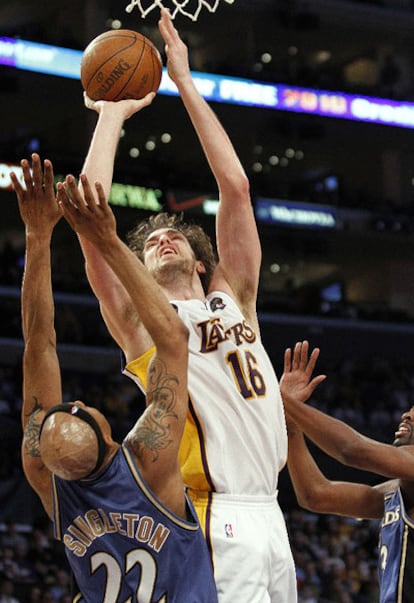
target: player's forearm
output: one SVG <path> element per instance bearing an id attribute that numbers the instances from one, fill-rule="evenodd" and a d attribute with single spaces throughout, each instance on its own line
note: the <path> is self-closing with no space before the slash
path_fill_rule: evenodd
<path id="1" fill-rule="evenodd" d="M 54 306 L 51 281 L 50 236 L 43 237 L 33 233 L 26 236 L 26 248 L 25 267 L 22 284 L 21 298 L 22 327 L 24 340 L 26 344 L 34 339 L 39 348 L 50 343 L 50 339 L 55 339 L 54 322 Z"/>
<path id="2" fill-rule="evenodd" d="M 89 182 L 93 183 L 98 180 L 102 185 L 108 199 L 112 182 L 115 157 L 124 120 L 123 114 L 112 107 L 104 104 L 100 111 L 87 156 L 84 163 L 82 172 L 87 175 Z"/>
<path id="3" fill-rule="evenodd" d="M 98 181 L 102 184 L 106 197 L 109 198 L 113 175 L 114 164 L 116 152 L 124 119 L 122 114 L 112 110 L 112 107 L 104 104 L 100 111 L 87 156 L 84 163 L 82 172 L 87 176 L 90 183 Z M 81 235 L 78 235 L 79 240 L 85 260 L 85 267 L 89 282 L 97 298 L 101 300 L 105 298 L 105 291 L 116 286 L 116 277 L 106 264 L 93 244 Z M 78 183 L 81 190 L 82 184 Z"/>
<path id="4" fill-rule="evenodd" d="M 244 170 L 229 138 L 216 115 L 208 104 L 198 92 L 192 79 L 188 77 L 176 82 L 181 98 L 194 127 L 203 149 L 208 162 L 220 188 L 248 186 L 247 178 Z"/>
<path id="5" fill-rule="evenodd" d="M 292 400 L 288 400 L 285 395 L 284 400 L 286 407 L 286 411 L 303 432 L 320 448 L 325 452 L 342 463 L 357 466 L 358 458 L 362 443 L 363 436 L 346 424 L 338 420 L 323 413 L 317 409 L 303 403 Z"/>
<path id="6" fill-rule="evenodd" d="M 288 452 L 288 468 L 295 494 L 299 504 L 306 509 L 317 512 L 324 512 L 324 503 L 329 487 L 329 483 L 318 467 L 308 449 L 302 432 L 296 427 L 288 427 L 288 443 L 289 447 Z"/>

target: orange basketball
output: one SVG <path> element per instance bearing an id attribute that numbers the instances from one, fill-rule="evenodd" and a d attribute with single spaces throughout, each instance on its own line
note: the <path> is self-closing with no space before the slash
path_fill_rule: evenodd
<path id="1" fill-rule="evenodd" d="M 89 98 L 95 101 L 99 100 L 116 101 L 127 99 L 140 99 L 150 92 L 157 92 L 160 84 L 162 73 L 162 62 L 160 54 L 152 42 L 142 34 L 131 30 L 111 30 L 100 35 L 91 41 L 84 51 L 81 63 L 81 83 Z"/>

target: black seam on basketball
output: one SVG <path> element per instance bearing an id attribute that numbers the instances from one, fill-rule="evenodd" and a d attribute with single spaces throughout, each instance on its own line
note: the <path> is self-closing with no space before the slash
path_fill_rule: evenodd
<path id="1" fill-rule="evenodd" d="M 151 47 L 151 57 L 152 71 L 152 75 L 151 90 L 154 90 L 155 77 L 156 73 L 156 69 L 154 53 L 153 49 Z"/>
<path id="2" fill-rule="evenodd" d="M 119 54 L 123 52 L 135 44 L 139 38 L 135 34 L 132 42 L 125 46 L 119 49 L 111 55 L 109 55 L 106 59 L 95 71 L 89 79 L 87 83 L 87 88 L 91 82 L 96 76 L 97 73 L 101 70 L 103 66 Z M 121 38 L 130 39 L 130 36 L 124 35 L 120 35 L 117 37 Z M 106 42 L 105 38 L 102 43 Z M 145 41 L 144 44 L 145 46 Z"/>
<path id="3" fill-rule="evenodd" d="M 137 62 L 133 70 L 128 79 L 124 84 L 123 86 L 118 92 L 115 96 L 113 100 L 115 101 L 120 100 L 120 96 L 121 98 L 123 92 L 130 82 L 140 65 L 144 54 L 145 49 L 147 45 L 145 38 L 144 37 L 143 42 L 141 49 L 141 53 Z"/>

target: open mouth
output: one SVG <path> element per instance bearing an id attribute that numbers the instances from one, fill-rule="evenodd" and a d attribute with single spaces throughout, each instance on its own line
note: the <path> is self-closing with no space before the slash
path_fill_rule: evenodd
<path id="1" fill-rule="evenodd" d="M 401 437 L 406 436 L 411 434 L 411 430 L 410 426 L 405 423 L 403 423 L 399 425 L 398 429 L 395 433 L 395 437 Z"/>
<path id="2" fill-rule="evenodd" d="M 175 255 L 176 253 L 176 251 L 172 248 L 164 248 L 161 252 L 160 254 L 161 256 L 162 257 L 166 255 Z"/>

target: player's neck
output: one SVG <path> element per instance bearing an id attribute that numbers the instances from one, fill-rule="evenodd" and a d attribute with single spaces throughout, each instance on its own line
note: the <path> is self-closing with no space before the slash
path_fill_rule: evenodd
<path id="1" fill-rule="evenodd" d="M 199 275 L 195 270 L 191 273 L 184 270 L 167 270 L 158 272 L 155 276 L 156 280 L 163 290 L 169 300 L 183 300 L 196 299 L 205 300 L 205 295 Z"/>
<path id="2" fill-rule="evenodd" d="M 204 301 L 206 296 L 202 287 L 201 284 L 185 283 L 187 284 L 179 283 L 169 283 L 168 285 L 166 284 L 161 285 L 162 288 L 166 295 L 169 300 L 180 300 L 199 299 Z"/>

